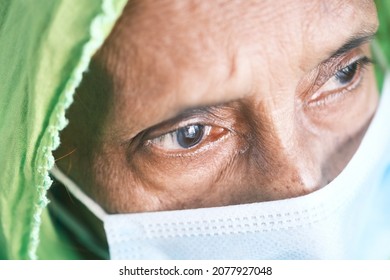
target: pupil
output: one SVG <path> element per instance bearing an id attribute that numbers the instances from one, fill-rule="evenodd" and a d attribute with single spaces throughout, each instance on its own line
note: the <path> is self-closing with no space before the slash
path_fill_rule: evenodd
<path id="1" fill-rule="evenodd" d="M 358 64 L 357 62 L 354 63 L 340 70 L 336 73 L 336 76 L 339 82 L 344 85 L 345 84 L 349 83 L 353 78 L 357 70 Z"/>
<path id="2" fill-rule="evenodd" d="M 190 148 L 194 146 L 200 142 L 202 140 L 204 132 L 204 126 L 200 125 L 189 125 L 179 129 L 177 135 L 177 141 L 179 145 L 183 148 Z"/>

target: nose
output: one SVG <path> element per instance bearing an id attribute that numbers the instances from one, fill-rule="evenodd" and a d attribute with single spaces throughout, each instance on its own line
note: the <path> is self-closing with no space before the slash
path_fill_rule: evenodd
<path id="1" fill-rule="evenodd" d="M 304 126 L 294 114 L 292 110 L 285 110 L 284 115 L 271 118 L 262 118 L 261 126 L 254 126 L 253 133 L 246 156 L 246 162 L 248 162 L 248 168 L 245 172 L 248 178 L 247 183 L 252 187 L 249 191 L 253 196 L 253 200 L 260 201 L 275 200 L 301 196 L 315 191 L 325 186 L 341 173 L 358 148 L 368 126 L 369 122 L 352 135 L 342 135 L 338 132 L 334 132 L 324 129 L 314 134 Z"/>
<path id="2" fill-rule="evenodd" d="M 262 120 L 253 122 L 252 136 L 248 142 L 249 147 L 245 154 L 247 165 L 246 173 L 247 183 L 251 186 L 251 190 L 247 189 L 252 195 L 253 200 L 260 201 L 268 201 L 289 198 L 304 195 L 319 189 L 332 179 L 335 173 L 331 173 L 326 167 L 327 154 L 329 153 L 328 145 L 323 145 L 323 140 L 326 140 L 305 130 L 295 115 L 294 109 L 288 109 L 283 111 L 273 110 L 269 110 L 265 107 L 255 109 L 257 113 L 252 114 Z"/>

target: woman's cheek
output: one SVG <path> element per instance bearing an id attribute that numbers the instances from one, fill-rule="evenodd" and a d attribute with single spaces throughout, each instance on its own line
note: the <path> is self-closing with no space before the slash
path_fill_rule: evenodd
<path id="1" fill-rule="evenodd" d="M 191 155 L 179 156 L 162 156 L 153 152 L 153 148 L 147 148 L 134 157 L 132 162 L 133 174 L 138 174 L 137 180 L 142 186 L 146 195 L 151 195 L 157 197 L 160 201 L 159 210 L 206 207 L 220 204 L 218 200 L 218 196 L 212 194 L 219 192 L 222 187 L 220 180 L 224 180 L 222 175 L 227 168 L 226 166 L 236 151 L 239 150 L 233 139 L 226 139 L 226 140 L 200 152 L 196 152 Z M 212 202 L 210 197 L 214 197 Z"/>

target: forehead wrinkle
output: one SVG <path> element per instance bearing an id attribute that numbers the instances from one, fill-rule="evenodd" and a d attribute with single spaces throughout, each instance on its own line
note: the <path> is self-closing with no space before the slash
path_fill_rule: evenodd
<path id="1" fill-rule="evenodd" d="M 268 13 L 272 8 L 272 5 L 259 5 L 259 3 L 249 2 L 229 2 L 219 1 L 214 5 L 220 5 L 223 10 L 227 13 L 222 13 L 217 10 L 218 16 L 210 16 L 207 20 L 211 18 L 217 22 L 215 26 L 210 24 L 206 28 L 198 30 L 198 33 L 184 32 L 180 32 L 180 26 L 183 22 L 178 21 L 179 28 L 173 35 L 178 37 L 163 36 L 162 38 L 158 37 L 146 37 L 135 45 L 139 44 L 148 59 L 156 58 L 160 63 L 164 60 L 173 67 L 177 65 L 188 65 L 187 68 L 196 68 L 196 64 L 213 64 L 212 62 L 218 54 L 218 50 L 227 48 L 223 44 L 218 46 L 211 41 L 212 35 L 219 33 L 215 31 L 216 26 L 222 31 L 222 36 L 228 38 L 229 44 L 236 38 L 238 33 L 244 36 L 251 37 L 254 29 L 258 28 L 251 24 L 240 23 L 241 28 L 233 34 L 228 32 L 227 34 L 221 18 L 237 19 L 237 3 L 241 5 L 248 3 L 246 13 L 247 18 L 255 18 L 260 21 L 265 22 L 273 16 L 274 20 L 280 18 L 274 15 L 277 9 L 272 12 Z M 227 77 L 232 77 L 236 72 L 236 65 L 235 60 L 231 54 L 228 73 Z M 172 57 L 169 52 L 165 54 L 160 53 L 164 46 L 169 51 L 175 52 L 175 57 L 180 59 L 169 61 Z M 129 39 L 136 42 L 138 37 L 135 32 L 129 32 Z M 287 13 L 293 10 L 293 6 L 286 6 L 288 8 L 279 13 Z M 142 21 L 136 25 L 138 32 L 142 33 Z M 173 48 L 173 43 L 181 45 L 181 48 Z M 207 8 L 210 4 L 201 4 L 200 7 L 204 6 Z M 202 1 L 196 3 L 210 3 L 207 1 Z M 160 33 L 166 34 L 163 29 Z M 188 44 L 189 41 L 197 43 Z M 235 22 L 232 20 L 228 20 L 230 23 Z M 185 34 L 184 38 L 179 34 Z M 160 54 L 156 54 L 156 50 L 158 50 Z M 126 60 L 120 59 L 121 63 Z M 197 10 L 202 10 L 199 6 Z M 187 28 L 189 24 L 184 24 Z M 179 7 L 175 6 L 176 10 Z M 164 26 L 164 23 L 160 26 Z"/>
<path id="2" fill-rule="evenodd" d="M 191 73 L 193 70 L 186 67 L 178 69 L 175 75 L 170 75 L 171 71 L 166 68 L 173 68 L 172 63 L 166 64 L 159 59 L 156 59 L 155 63 L 145 62 L 137 58 L 132 61 L 134 67 L 127 68 L 127 74 L 124 81 L 117 83 L 124 85 L 114 93 L 112 103 L 114 107 L 111 111 L 114 115 L 114 119 L 121 120 L 121 124 L 123 124 L 127 131 L 131 129 L 134 133 L 173 117 L 180 112 L 189 107 L 218 103 L 216 100 L 210 101 L 210 95 L 212 86 L 206 83 L 202 83 L 202 77 L 198 76 L 193 77 Z M 113 71 L 120 71 L 123 67 L 116 67 Z M 208 76 L 212 76 L 203 71 L 197 71 Z M 117 79 L 121 80 L 121 75 L 114 75 Z M 114 136 L 121 132 L 120 126 L 117 133 L 113 133 Z M 222 72 L 228 72 L 228 69 L 221 69 Z M 234 67 L 229 74 L 235 75 L 231 73 L 235 71 Z M 222 74 L 219 76 L 227 76 L 228 74 Z M 163 66 L 159 66 L 162 62 Z M 214 84 L 218 84 L 217 80 Z M 209 98 L 205 98 L 208 94 Z"/>
<path id="3" fill-rule="evenodd" d="M 353 1 L 336 0 L 332 1 L 320 1 L 315 5 L 313 4 L 307 12 L 317 15 L 310 20 L 306 20 L 302 22 L 302 30 L 305 30 L 302 34 L 301 40 L 303 44 L 302 50 L 305 50 L 300 56 L 300 69 L 304 72 L 311 70 L 320 63 L 326 60 L 330 57 L 341 47 L 353 37 L 366 36 L 372 35 L 376 32 L 378 25 L 375 6 L 373 1 Z"/>
<path id="4" fill-rule="evenodd" d="M 124 86 L 115 92 L 117 102 L 114 102 L 118 112 L 128 112 L 125 107 L 131 107 L 132 111 L 127 117 L 137 116 L 137 127 L 146 127 L 170 118 L 179 112 L 190 107 L 221 103 L 222 99 L 227 102 L 226 96 L 221 97 L 220 92 L 215 91 L 237 75 L 239 67 L 236 62 L 236 48 L 225 41 L 220 48 L 214 47 L 212 43 L 209 44 L 210 48 L 200 51 L 201 48 L 192 48 L 191 43 L 189 50 L 176 52 L 171 48 L 164 48 L 157 52 L 155 47 L 142 45 L 132 42 L 125 48 L 120 49 L 114 54 L 119 64 L 129 66 L 112 67 L 110 71 L 116 71 L 115 78 L 122 81 L 116 83 Z M 149 113 L 148 120 L 143 122 L 142 114 L 147 107 Z M 127 68 L 125 76 L 117 73 Z M 208 77 L 208 83 L 204 82 L 204 77 Z M 124 120 L 127 116 L 123 116 L 119 119 Z M 227 51 L 217 52 L 221 49 Z M 185 44 L 183 49 L 189 45 Z"/>

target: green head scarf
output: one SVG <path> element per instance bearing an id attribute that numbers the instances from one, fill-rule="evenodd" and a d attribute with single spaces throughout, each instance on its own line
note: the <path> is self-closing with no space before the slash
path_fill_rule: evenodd
<path id="1" fill-rule="evenodd" d="M 91 57 L 101 45 L 119 16 L 126 2 L 125 0 L 25 0 L 7 1 L 0 0 L 0 190 L 0 259 L 79 258 L 66 245 L 65 241 L 59 237 L 50 222 L 46 208 L 48 201 L 45 194 L 51 183 L 48 173 L 54 162 L 52 152 L 59 144 L 59 132 L 66 124 L 65 111 L 72 102 L 72 96 L 90 62 Z"/>
<path id="2" fill-rule="evenodd" d="M 57 232 L 50 220 L 46 207 L 48 203 L 46 193 L 51 184 L 48 172 L 55 162 L 51 152 L 59 145 L 59 132 L 66 125 L 65 112 L 72 102 L 72 97 L 93 54 L 101 45 L 120 15 L 127 0 L 0 0 L 0 224 L 0 259 L 76 259 L 81 257 L 67 246 L 66 237 Z M 381 22 L 378 38 L 384 49 L 390 54 L 390 43 L 389 39 L 390 21 L 387 15 L 390 11 L 390 1 L 378 1 L 378 9 Z"/>

